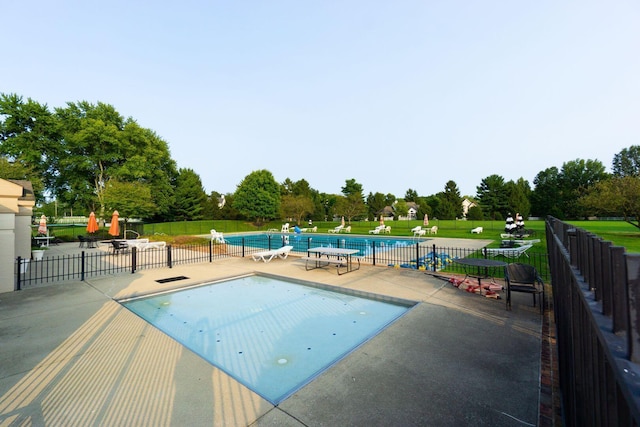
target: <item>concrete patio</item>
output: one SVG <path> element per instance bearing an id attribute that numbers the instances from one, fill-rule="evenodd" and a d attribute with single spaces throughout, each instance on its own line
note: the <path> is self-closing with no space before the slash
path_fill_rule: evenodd
<path id="1" fill-rule="evenodd" d="M 486 298 L 459 290 L 447 282 L 415 270 L 363 266 L 360 270 L 339 276 L 331 269 L 305 271 L 304 263 L 291 256 L 285 260 L 275 259 L 269 263 L 254 262 L 249 258 L 231 258 L 210 263 L 149 270 L 79 282 L 66 282 L 0 295 L 0 425 L 215 425 L 236 426 L 373 425 L 425 425 L 448 426 L 473 425 L 506 426 L 539 425 L 541 328 L 543 318 L 531 304 L 530 295 L 514 294 L 513 311 L 506 311 L 504 300 Z M 417 307 L 341 360 L 276 407 L 121 306 L 116 300 L 253 272 L 259 272 L 417 301 Z M 162 284 L 155 280 L 183 275 L 189 279 Z"/>

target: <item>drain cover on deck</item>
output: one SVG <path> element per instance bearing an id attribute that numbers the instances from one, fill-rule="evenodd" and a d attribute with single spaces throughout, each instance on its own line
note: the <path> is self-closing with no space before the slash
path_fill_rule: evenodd
<path id="1" fill-rule="evenodd" d="M 184 276 L 176 276 L 174 277 L 173 277 L 161 279 L 156 280 L 156 282 L 161 283 L 165 283 L 182 280 L 188 279 L 188 277 Z"/>

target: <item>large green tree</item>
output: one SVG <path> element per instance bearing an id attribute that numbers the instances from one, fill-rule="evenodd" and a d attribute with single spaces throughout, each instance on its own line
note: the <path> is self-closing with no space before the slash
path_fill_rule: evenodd
<path id="1" fill-rule="evenodd" d="M 565 218 L 578 218 L 584 216 L 583 206 L 578 201 L 592 186 L 601 181 L 608 178 L 604 165 L 598 160 L 591 160 L 578 159 L 564 163 L 560 173 L 560 180 L 562 211 Z"/>
<path id="2" fill-rule="evenodd" d="M 530 195 L 531 207 L 531 214 L 535 216 L 542 217 L 549 215 L 559 218 L 564 218 L 561 200 L 562 191 L 560 185 L 560 172 L 558 168 L 554 166 L 546 169 L 538 173 L 534 179 L 534 189 Z"/>
<path id="3" fill-rule="evenodd" d="M 503 177 L 496 174 L 493 174 L 483 179 L 477 189 L 477 198 L 483 212 L 492 219 L 496 219 L 505 218 L 510 209 L 506 185 Z"/>
<path id="4" fill-rule="evenodd" d="M 629 147 L 622 150 L 614 156 L 612 168 L 613 175 L 618 177 L 631 176 L 640 176 L 640 146 L 636 145 Z"/>
<path id="5" fill-rule="evenodd" d="M 280 191 L 280 186 L 275 180 L 271 172 L 267 170 L 260 170 L 252 172 L 244 178 L 237 188 L 234 196 L 233 207 L 239 211 L 243 216 L 254 221 L 259 224 L 279 217 L 281 200 Z"/>
<path id="6" fill-rule="evenodd" d="M 437 194 L 439 201 L 439 203 L 435 211 L 436 216 L 441 219 L 454 219 L 462 216 L 462 199 L 456 183 L 452 179 L 445 184 L 444 191 Z"/>
<path id="7" fill-rule="evenodd" d="M 618 176 L 603 180 L 593 185 L 580 199 L 580 204 L 587 210 L 589 214 L 617 216 L 621 215 L 628 222 L 639 228 L 640 228 L 640 177 L 627 175 L 619 177 Z"/>
<path id="8" fill-rule="evenodd" d="M 195 173 L 192 169 L 186 168 L 181 168 L 176 182 L 175 195 L 175 203 L 173 209 L 173 217 L 178 220 L 194 220 L 203 218 L 203 211 L 207 198 L 199 175 Z"/>

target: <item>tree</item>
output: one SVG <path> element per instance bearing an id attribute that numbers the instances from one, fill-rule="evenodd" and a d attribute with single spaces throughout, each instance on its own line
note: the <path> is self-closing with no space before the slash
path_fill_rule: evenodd
<path id="1" fill-rule="evenodd" d="M 357 194 L 351 194 L 348 196 L 338 196 L 334 207 L 336 215 L 343 216 L 350 222 L 355 219 L 357 219 L 361 216 L 366 214 L 367 210 L 361 196 Z"/>
<path id="2" fill-rule="evenodd" d="M 349 197 L 351 195 L 356 195 L 363 199 L 363 190 L 362 185 L 356 182 L 355 179 L 349 179 L 345 181 L 345 186 L 340 189 L 345 197 Z"/>
<path id="3" fill-rule="evenodd" d="M 510 209 L 508 202 L 507 189 L 505 183 L 504 178 L 498 175 L 494 174 L 483 179 L 477 189 L 477 198 L 483 212 L 492 219 L 504 218 Z"/>
<path id="4" fill-rule="evenodd" d="M 368 217 L 372 219 L 376 217 L 377 213 L 383 210 L 383 208 L 387 205 L 386 203 L 385 196 L 381 193 L 378 192 L 374 194 L 370 193 L 368 194 L 366 202 L 368 210 Z"/>
<path id="5" fill-rule="evenodd" d="M 305 217 L 314 211 L 314 205 L 312 199 L 308 197 L 300 195 L 284 195 L 281 200 L 281 205 L 282 213 L 285 218 L 294 218 L 296 222 L 299 226 Z"/>
<path id="6" fill-rule="evenodd" d="M 462 200 L 459 189 L 454 181 L 450 180 L 445 184 L 445 188 L 443 192 L 437 194 L 439 201 L 438 207 L 435 212 L 436 216 L 441 219 L 454 219 L 462 216 Z"/>
<path id="7" fill-rule="evenodd" d="M 243 179 L 236 190 L 233 202 L 233 206 L 241 214 L 247 218 L 254 220 L 257 224 L 261 224 L 269 220 L 275 219 L 279 217 L 281 200 L 280 193 L 280 186 L 275 180 L 271 172 L 267 170 L 259 170 L 252 172 Z"/>
<path id="8" fill-rule="evenodd" d="M 542 217 L 549 215 L 562 219 L 564 216 L 562 212 L 561 203 L 560 173 L 557 167 L 551 167 L 539 172 L 534 179 L 534 188 L 530 196 L 531 206 L 531 213 L 535 216 Z"/>
<path id="9" fill-rule="evenodd" d="M 521 177 L 517 182 L 510 181 L 505 184 L 505 187 L 508 201 L 509 211 L 519 213 L 525 218 L 529 216 L 531 207 L 530 198 L 531 190 L 528 182 Z"/>
<path id="10" fill-rule="evenodd" d="M 626 175 L 620 177 L 616 176 L 606 180 L 601 181 L 592 186 L 580 200 L 580 204 L 585 208 L 598 215 L 622 215 L 626 221 L 640 229 L 640 177 L 634 176 Z"/>
<path id="11" fill-rule="evenodd" d="M 175 195 L 175 203 L 173 209 L 173 217 L 179 220 L 189 220 L 202 219 L 204 206 L 207 199 L 200 177 L 191 169 L 181 168 L 176 182 Z"/>
<path id="12" fill-rule="evenodd" d="M 110 213 L 116 210 L 119 212 L 120 217 L 125 219 L 125 223 L 132 218 L 147 219 L 154 215 L 156 208 L 151 195 L 151 188 L 149 185 L 137 182 L 123 182 L 115 180 L 111 180 L 105 185 L 104 196 L 105 209 Z"/>
<path id="13" fill-rule="evenodd" d="M 417 191 L 416 191 L 412 189 L 408 189 L 405 194 L 404 199 L 405 202 L 413 202 L 418 203 L 418 199 L 419 199 Z"/>
<path id="14" fill-rule="evenodd" d="M 561 205 L 562 211 L 565 218 L 578 218 L 584 216 L 583 209 L 578 200 L 586 194 L 590 187 L 604 179 L 608 178 L 604 165 L 598 160 L 589 160 L 578 159 L 564 163 L 560 173 Z"/>
<path id="15" fill-rule="evenodd" d="M 46 105 L 42 105 L 30 99 L 25 102 L 22 98 L 14 94 L 0 94 L 0 154 L 11 166 L 13 170 L 12 175 L 16 176 L 16 171 L 20 171 L 19 175 L 33 183 L 37 201 L 41 203 L 44 199 L 44 189 L 49 188 L 56 172 L 50 159 L 59 155 L 59 148 L 58 126 L 57 121 Z"/>
<path id="16" fill-rule="evenodd" d="M 614 176 L 618 177 L 633 176 L 637 177 L 640 176 L 640 146 L 635 145 L 628 148 L 625 148 L 619 153 L 614 156 L 612 170 Z"/>

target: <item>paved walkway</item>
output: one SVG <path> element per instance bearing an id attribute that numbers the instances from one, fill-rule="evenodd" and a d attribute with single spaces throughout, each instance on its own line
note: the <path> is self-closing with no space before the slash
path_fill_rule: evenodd
<path id="1" fill-rule="evenodd" d="M 201 425 L 260 426 L 349 425 L 522 426 L 539 424 L 541 339 L 542 316 L 531 305 L 530 295 L 515 294 L 513 311 L 506 311 L 504 302 L 460 291 L 447 282 L 415 270 L 363 266 L 360 270 L 339 276 L 331 268 L 305 271 L 304 263 L 291 256 L 286 260 L 277 259 L 267 264 L 240 258 L 98 278 L 85 282 L 70 282 L 0 295 L 0 425 L 31 423 L 35 425 Z M 418 301 L 419 305 L 378 335 L 354 351 L 276 407 L 122 307 L 114 300 L 254 272 L 261 272 L 362 291 Z M 186 280 L 161 284 L 155 280 L 184 275 Z"/>

